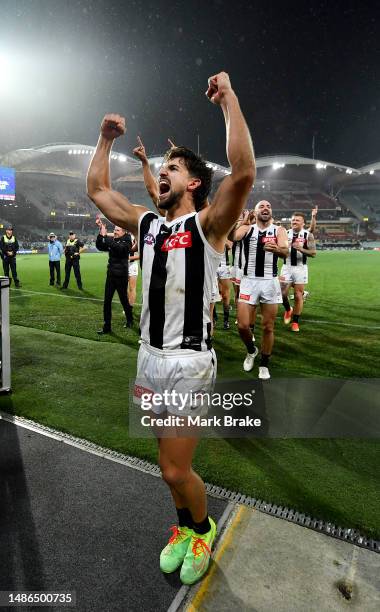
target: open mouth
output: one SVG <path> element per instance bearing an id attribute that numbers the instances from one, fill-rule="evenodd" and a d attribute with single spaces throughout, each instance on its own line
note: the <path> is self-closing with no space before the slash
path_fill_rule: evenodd
<path id="1" fill-rule="evenodd" d="M 166 194 L 170 191 L 170 184 L 165 180 L 160 180 L 159 185 L 159 190 L 160 196 L 162 196 Z"/>

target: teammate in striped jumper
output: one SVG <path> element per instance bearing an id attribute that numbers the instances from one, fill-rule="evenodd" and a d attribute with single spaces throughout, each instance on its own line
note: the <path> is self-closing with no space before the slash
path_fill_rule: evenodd
<path id="1" fill-rule="evenodd" d="M 280 277 L 281 283 L 283 303 L 285 309 L 284 318 L 284 322 L 287 326 L 291 321 L 291 331 L 295 332 L 299 332 L 299 319 L 303 309 L 304 297 L 303 298 L 305 285 L 308 283 L 308 271 L 307 258 L 316 256 L 316 249 L 314 237 L 311 231 L 305 229 L 305 217 L 303 213 L 299 212 L 294 212 L 291 218 L 291 228 L 287 232 L 289 252 L 288 256 L 284 260 L 284 264 L 282 268 Z M 294 310 L 290 305 L 288 295 L 290 286 L 294 286 Z"/>
<path id="2" fill-rule="evenodd" d="M 229 319 L 230 311 L 230 298 L 232 282 L 231 281 L 231 269 L 229 261 L 229 252 L 232 246 L 232 242 L 227 239 L 225 246 L 224 255 L 217 269 L 217 275 L 219 290 L 222 299 L 223 307 L 223 326 L 224 330 L 230 329 Z"/>
<path id="3" fill-rule="evenodd" d="M 258 202 L 255 208 L 257 222 L 253 225 L 243 225 L 235 231 L 235 240 L 242 240 L 245 261 L 240 288 L 240 294 L 238 306 L 238 327 L 241 338 L 247 349 L 247 353 L 243 366 L 245 372 L 253 369 L 255 358 L 259 352 L 254 343 L 253 336 L 250 326 L 252 310 L 256 311 L 257 305 L 261 308 L 263 331 L 259 372 L 259 379 L 269 379 L 270 375 L 268 365 L 274 342 L 274 325 L 278 309 L 278 304 L 282 302 L 282 298 L 277 266 L 278 257 L 286 257 L 288 252 L 287 237 L 285 229 L 273 223 L 271 204 L 265 200 Z"/>
<path id="4" fill-rule="evenodd" d="M 210 101 L 222 109 L 226 127 L 227 155 L 232 173 L 224 178 L 209 206 L 204 207 L 211 184 L 212 172 L 205 162 L 190 150 L 180 147 L 169 149 L 159 173 L 159 206 L 166 211 L 166 218 L 160 217 L 143 206 L 133 205 L 126 197 L 111 188 L 109 160 L 114 140 L 125 133 L 125 119 L 118 115 L 107 115 L 103 120 L 98 144 L 90 165 L 87 182 L 88 195 L 106 217 L 138 236 L 140 260 L 142 271 L 143 302 L 141 318 L 141 340 L 137 368 L 137 380 L 142 379 L 149 394 L 158 393 L 163 399 L 161 405 L 151 407 L 156 414 L 184 416 L 190 407 L 181 412 L 173 403 L 166 402 L 164 393 L 180 388 L 189 379 L 198 379 L 198 387 L 191 387 L 194 391 L 211 389 L 216 370 L 216 358 L 209 339 L 210 321 L 209 310 L 213 280 L 223 252 L 226 238 L 245 205 L 255 177 L 254 153 L 249 131 L 227 74 L 222 72 L 210 78 L 206 94 Z M 216 532 L 215 522 L 208 516 L 204 483 L 192 468 L 192 458 L 198 441 L 197 437 L 165 437 L 162 431 L 159 440 L 159 461 L 163 478 L 169 486 L 178 514 L 178 523 L 168 544 L 161 553 L 160 564 L 162 571 L 169 573 L 181 567 L 181 580 L 189 585 L 201 578 L 207 569 Z M 136 400 L 140 389 L 136 387 Z"/>

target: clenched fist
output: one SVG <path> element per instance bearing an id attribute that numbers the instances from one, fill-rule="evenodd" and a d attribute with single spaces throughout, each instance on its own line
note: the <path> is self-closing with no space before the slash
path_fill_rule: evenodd
<path id="1" fill-rule="evenodd" d="M 117 114 L 107 114 L 104 118 L 101 124 L 101 133 L 104 138 L 108 140 L 113 140 L 125 134 L 126 130 L 125 118 Z"/>
<path id="2" fill-rule="evenodd" d="M 220 104 L 225 93 L 232 90 L 230 80 L 228 74 L 224 72 L 221 72 L 216 75 L 212 76 L 208 79 L 208 88 L 205 95 L 209 98 L 212 103 L 216 104 Z"/>

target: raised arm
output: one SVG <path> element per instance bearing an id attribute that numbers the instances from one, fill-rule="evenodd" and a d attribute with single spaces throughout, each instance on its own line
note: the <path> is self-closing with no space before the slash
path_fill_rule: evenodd
<path id="1" fill-rule="evenodd" d="M 314 234 L 316 229 L 317 221 L 318 206 L 316 205 L 312 210 L 311 216 L 311 220 L 309 228 L 308 227 L 309 231 L 310 232 Z"/>
<path id="2" fill-rule="evenodd" d="M 146 153 L 145 147 L 139 136 L 137 138 L 138 142 L 138 146 L 134 148 L 133 153 L 141 162 L 143 171 L 143 176 L 146 189 L 154 204 L 158 209 L 159 195 L 159 191 L 158 182 L 151 171 Z"/>
<path id="3" fill-rule="evenodd" d="M 227 237 L 227 239 L 233 242 L 239 241 L 245 237 L 251 227 L 250 219 L 250 211 L 246 209 L 242 214 L 232 228 Z"/>
<path id="4" fill-rule="evenodd" d="M 232 88 L 228 75 L 222 72 L 209 79 L 209 87 L 206 93 L 207 97 L 215 104 L 221 106 L 225 120 L 226 132 L 226 144 L 227 156 L 231 169 L 231 174 L 224 178 L 210 206 L 201 211 L 200 220 L 206 236 L 211 245 L 219 251 L 223 249 L 224 241 L 230 230 L 239 217 L 246 203 L 255 178 L 255 158 L 250 133 L 239 105 L 238 99 Z"/>
<path id="5" fill-rule="evenodd" d="M 138 231 L 138 223 L 139 219 L 148 209 L 142 206 L 133 204 L 123 195 L 116 191 L 112 190 L 110 176 L 110 164 L 109 160 L 114 140 L 126 132 L 125 123 L 125 119 L 119 115 L 115 114 L 105 115 L 101 125 L 101 130 L 95 153 L 91 161 L 87 177 L 87 191 L 88 195 L 98 208 L 112 223 L 128 230 L 137 235 Z"/>

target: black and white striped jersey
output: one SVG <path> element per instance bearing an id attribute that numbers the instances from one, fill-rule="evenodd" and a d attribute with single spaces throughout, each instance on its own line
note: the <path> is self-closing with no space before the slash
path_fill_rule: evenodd
<path id="1" fill-rule="evenodd" d="M 294 232 L 292 228 L 287 231 L 288 241 L 289 253 L 286 259 L 284 257 L 284 263 L 289 266 L 298 266 L 307 265 L 307 256 L 303 253 L 294 248 L 294 244 L 298 244 L 302 247 L 308 249 L 308 241 L 310 232 L 307 230 L 302 230 L 299 232 Z"/>
<path id="2" fill-rule="evenodd" d="M 242 269 L 244 266 L 244 257 L 243 240 L 239 240 L 241 241 L 234 241 L 232 249 L 233 257 L 233 263 L 232 265 L 236 267 L 234 268 Z"/>
<path id="3" fill-rule="evenodd" d="M 230 265 L 229 260 L 229 253 L 230 249 L 229 249 L 226 244 L 224 251 L 224 263 L 222 259 L 222 261 L 226 266 Z"/>
<path id="4" fill-rule="evenodd" d="M 211 348 L 210 332 L 211 328 L 209 311 L 214 278 L 223 254 L 216 252 L 206 240 L 199 221 L 199 214 L 194 212 L 180 217 L 170 222 L 152 212 L 146 212 L 139 220 L 139 245 L 140 263 L 142 270 L 142 282 L 143 302 L 140 326 L 142 341 L 160 350 L 180 350 L 203 351 Z"/>
<path id="5" fill-rule="evenodd" d="M 272 224 L 264 230 L 260 230 L 256 223 L 254 224 L 243 239 L 242 242 L 244 261 L 243 271 L 245 276 L 258 279 L 267 278 L 272 278 L 278 276 L 278 255 L 264 250 L 265 243 L 270 242 L 277 243 L 277 233 L 279 226 Z"/>
<path id="6" fill-rule="evenodd" d="M 219 268 L 223 268 L 224 269 L 225 267 L 230 265 L 229 262 L 229 250 L 227 246 L 227 244 L 224 249 L 224 254 L 223 254 L 219 264 Z"/>

